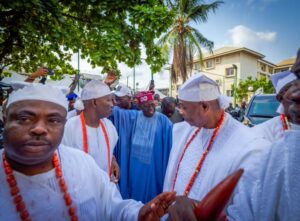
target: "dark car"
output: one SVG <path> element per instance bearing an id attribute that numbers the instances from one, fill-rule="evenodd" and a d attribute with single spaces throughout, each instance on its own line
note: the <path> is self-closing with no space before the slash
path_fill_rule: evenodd
<path id="1" fill-rule="evenodd" d="M 0 104 L 1 106 L 0 111 L 2 111 L 2 104 L 4 99 L 6 99 L 9 93 L 12 89 L 10 85 L 2 82 L 0 82 Z M 3 125 L 4 127 L 2 119 L 0 117 L 0 149 L 3 148 Z"/>
<path id="2" fill-rule="evenodd" d="M 251 127 L 264 122 L 274 117 L 279 115 L 280 114 L 276 112 L 278 107 L 280 104 L 278 100 L 276 99 L 276 95 L 274 94 L 260 94 L 258 95 L 254 95 L 251 99 L 250 103 L 249 103 L 245 113 L 244 120 L 244 124 L 249 126 Z"/>

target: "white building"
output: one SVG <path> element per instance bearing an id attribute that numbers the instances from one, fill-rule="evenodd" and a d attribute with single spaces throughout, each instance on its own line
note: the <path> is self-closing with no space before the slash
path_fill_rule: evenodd
<path id="1" fill-rule="evenodd" d="M 260 53 L 250 49 L 243 47 L 224 47 L 219 49 L 214 50 L 212 54 L 208 53 L 203 55 L 203 65 L 200 64 L 199 60 L 194 60 L 194 69 L 192 73 L 202 70 L 207 73 L 207 76 L 215 80 L 219 84 L 221 92 L 229 96 L 233 96 L 232 91 L 232 85 L 237 84 L 242 80 L 246 80 L 250 75 L 253 79 L 262 77 L 263 76 L 270 76 L 274 71 L 276 65 L 264 60 L 264 55 Z M 172 96 L 176 95 L 179 87 L 182 83 L 181 79 L 176 86 L 172 84 Z"/>

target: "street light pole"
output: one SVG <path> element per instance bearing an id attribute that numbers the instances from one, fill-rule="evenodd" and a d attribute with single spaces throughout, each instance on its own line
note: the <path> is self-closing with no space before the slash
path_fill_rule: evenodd
<path id="1" fill-rule="evenodd" d="M 135 65 L 133 68 L 133 91 L 135 94 L 136 89 L 135 84 Z"/>
<path id="2" fill-rule="evenodd" d="M 236 96 L 237 82 L 237 69 L 238 69 L 237 65 L 234 64 L 232 65 L 235 73 L 234 78 L 234 106 L 236 106 Z"/>
<path id="3" fill-rule="evenodd" d="M 78 88 L 78 92 L 79 92 L 79 88 L 80 74 L 80 49 L 78 49 L 78 74 L 77 72 L 78 76 L 78 84 L 77 82 L 78 86 L 77 84 Z"/>

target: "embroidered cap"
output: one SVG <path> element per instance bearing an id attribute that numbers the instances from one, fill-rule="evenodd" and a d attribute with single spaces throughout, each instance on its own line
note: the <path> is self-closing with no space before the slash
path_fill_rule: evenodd
<path id="1" fill-rule="evenodd" d="M 74 104 L 74 108 L 79 111 L 85 110 L 84 109 L 84 105 L 81 99 L 79 98 L 77 98 Z"/>
<path id="2" fill-rule="evenodd" d="M 81 93 L 81 100 L 88 100 L 93 99 L 100 98 L 113 93 L 110 89 L 106 84 L 99 80 L 92 80 L 86 84 L 83 89 Z"/>
<path id="3" fill-rule="evenodd" d="M 195 102 L 205 101 L 209 101 L 218 99 L 221 107 L 224 108 L 228 107 L 231 100 L 230 98 L 221 94 L 219 88 L 218 84 L 213 80 L 204 75 L 204 73 L 200 72 L 195 74 L 184 83 L 180 88 L 178 94 L 178 98 L 181 100 Z"/>
<path id="4" fill-rule="evenodd" d="M 286 71 L 282 72 L 276 73 L 271 76 L 271 80 L 274 87 L 275 87 L 277 95 L 281 90 L 282 88 L 291 82 L 297 79 L 296 75 L 290 71 Z"/>
<path id="5" fill-rule="evenodd" d="M 64 93 L 59 89 L 55 87 L 41 84 L 30 84 L 32 85 L 24 86 L 24 87 L 12 92 L 9 96 L 7 106 L 7 108 L 12 104 L 19 101 L 30 100 L 35 100 L 46 101 L 54 103 L 59 105 L 63 107 L 67 110 L 68 110 L 68 102 L 66 97 Z"/>
<path id="6" fill-rule="evenodd" d="M 145 102 L 154 100 L 153 95 L 154 95 L 154 91 L 141 91 L 143 92 L 139 92 L 136 96 L 136 99 L 137 97 L 139 103 L 143 103 Z"/>
<path id="7" fill-rule="evenodd" d="M 123 84 L 119 84 L 116 88 L 116 90 L 114 92 L 115 95 L 119 97 L 129 96 L 130 97 L 132 96 L 132 92 L 127 86 Z"/>

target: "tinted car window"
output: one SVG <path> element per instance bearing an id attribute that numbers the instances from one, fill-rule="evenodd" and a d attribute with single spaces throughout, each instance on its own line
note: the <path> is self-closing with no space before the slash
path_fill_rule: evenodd
<path id="1" fill-rule="evenodd" d="M 276 111 L 280 103 L 276 99 L 275 95 L 270 95 L 268 96 L 257 96 L 253 99 L 249 108 L 248 114 L 247 114 L 249 119 L 251 120 L 252 124 L 258 124 L 263 122 L 269 119 L 279 115 Z"/>

